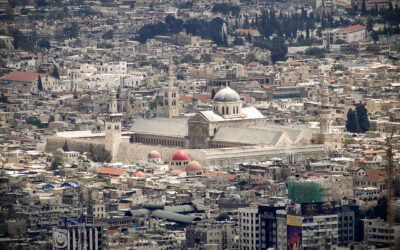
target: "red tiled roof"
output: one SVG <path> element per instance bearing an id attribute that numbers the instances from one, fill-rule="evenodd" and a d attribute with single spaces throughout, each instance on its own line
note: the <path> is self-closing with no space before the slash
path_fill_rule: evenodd
<path id="1" fill-rule="evenodd" d="M 170 171 L 170 174 L 179 174 L 183 172 L 183 170 L 179 169 L 174 169 Z"/>
<path id="2" fill-rule="evenodd" d="M 301 65 L 301 63 L 297 61 L 291 61 L 287 64 L 291 66 L 297 66 Z"/>
<path id="3" fill-rule="evenodd" d="M 211 102 L 211 94 L 199 94 L 197 95 L 196 96 L 196 97 L 199 101 L 204 102 Z"/>
<path id="4" fill-rule="evenodd" d="M 36 80 L 39 76 L 43 76 L 43 74 L 36 73 L 30 72 L 21 72 L 15 71 L 17 72 L 12 72 L 1 78 L 0 79 L 3 80 L 16 81 L 27 82 L 31 82 Z"/>
<path id="5" fill-rule="evenodd" d="M 226 178 L 230 180 L 232 180 L 236 178 L 237 176 L 235 174 L 219 173 L 211 172 L 207 172 L 202 175 L 206 177 L 216 176 L 222 178 Z"/>
<path id="6" fill-rule="evenodd" d="M 348 32 L 354 31 L 359 29 L 363 29 L 365 27 L 361 25 L 352 25 L 354 26 L 345 27 L 341 29 Z"/>
<path id="7" fill-rule="evenodd" d="M 258 62 L 250 62 L 246 65 L 252 67 L 258 66 L 261 64 Z"/>
<path id="8" fill-rule="evenodd" d="M 385 181 L 386 177 L 386 172 L 382 170 L 374 169 L 365 169 L 366 177 L 365 175 L 365 180 L 368 181 L 378 181 L 380 182 Z"/>
<path id="9" fill-rule="evenodd" d="M 188 102 L 186 103 L 191 103 L 193 99 L 191 98 L 193 97 L 187 96 L 181 96 L 179 99 L 179 101 Z"/>
<path id="10" fill-rule="evenodd" d="M 383 149 L 381 150 L 371 150 L 365 151 L 363 152 L 365 156 L 368 155 L 381 154 L 385 154 L 386 152 L 387 151 Z"/>
<path id="11" fill-rule="evenodd" d="M 117 176 L 121 175 L 124 171 L 125 170 L 119 169 L 118 169 L 102 167 L 103 168 L 101 168 L 96 171 L 100 174 L 116 175 Z"/>
<path id="12" fill-rule="evenodd" d="M 240 97 L 243 97 L 246 101 L 250 101 L 251 100 L 251 96 L 248 94 L 240 94 Z"/>

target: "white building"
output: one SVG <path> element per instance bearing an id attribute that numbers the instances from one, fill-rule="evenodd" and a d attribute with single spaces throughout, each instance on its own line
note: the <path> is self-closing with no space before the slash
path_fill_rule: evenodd
<path id="1" fill-rule="evenodd" d="M 258 214 L 258 208 L 239 208 L 238 212 L 239 212 L 240 235 L 240 250 L 253 250 L 260 249 L 260 234 L 259 230 L 260 226 L 260 220 Z"/>
<path id="2" fill-rule="evenodd" d="M 323 39 L 326 44 L 335 44 L 339 41 L 343 41 L 346 43 L 356 42 L 362 40 L 366 39 L 366 30 L 364 26 L 360 25 L 355 25 L 347 27 L 330 30 L 323 32 Z"/>

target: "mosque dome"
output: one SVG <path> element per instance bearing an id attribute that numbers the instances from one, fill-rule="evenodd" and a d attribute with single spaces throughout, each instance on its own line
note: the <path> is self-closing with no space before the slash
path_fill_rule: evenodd
<path id="1" fill-rule="evenodd" d="M 236 102 L 240 101 L 240 97 L 238 93 L 234 90 L 227 86 L 227 87 L 224 88 L 218 91 L 215 95 L 213 100 L 217 102 Z"/>
<path id="2" fill-rule="evenodd" d="M 134 172 L 132 175 L 135 177 L 145 177 L 146 175 L 146 174 L 140 171 L 136 171 L 138 172 Z"/>
<path id="3" fill-rule="evenodd" d="M 189 161 L 189 157 L 183 150 L 179 150 L 177 151 L 176 151 L 172 157 L 172 161 Z"/>
<path id="4" fill-rule="evenodd" d="M 148 159 L 157 159 L 161 158 L 161 156 L 159 152 L 155 150 L 151 150 L 148 154 Z"/>
<path id="5" fill-rule="evenodd" d="M 200 163 L 199 162 L 192 160 L 194 161 L 189 162 L 189 164 L 185 167 L 185 171 L 188 172 L 197 172 L 202 171 L 202 167 Z"/>

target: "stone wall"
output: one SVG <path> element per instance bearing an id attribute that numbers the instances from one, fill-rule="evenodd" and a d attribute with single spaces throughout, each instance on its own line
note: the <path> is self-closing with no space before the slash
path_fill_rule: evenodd
<path id="1" fill-rule="evenodd" d="M 198 161 L 201 165 L 206 166 L 210 165 L 217 166 L 231 166 L 245 162 L 253 162 L 269 160 L 274 157 L 278 157 L 285 161 L 301 162 L 305 160 L 322 158 L 326 156 L 326 152 L 323 145 L 308 145 L 299 147 L 289 147 L 281 148 L 275 147 L 249 146 L 228 148 L 216 149 L 182 149 L 189 155 L 190 159 Z M 141 160 L 147 160 L 147 155 L 151 150 L 155 150 L 159 152 L 164 162 L 169 162 L 175 152 L 181 148 L 140 144 L 136 143 L 130 143 L 126 140 L 121 143 L 115 160 L 127 164 L 133 164 Z M 97 139 L 70 139 L 51 137 L 46 141 L 46 151 L 53 151 L 58 148 L 62 148 L 66 140 L 70 151 L 88 152 L 91 144 L 96 145 L 105 145 L 105 140 Z"/>

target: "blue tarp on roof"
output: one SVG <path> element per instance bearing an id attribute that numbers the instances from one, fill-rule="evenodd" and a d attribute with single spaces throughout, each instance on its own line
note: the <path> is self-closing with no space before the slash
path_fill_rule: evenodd
<path id="1" fill-rule="evenodd" d="M 75 187 L 73 188 L 78 187 L 78 184 L 74 182 L 67 182 L 65 183 L 64 183 L 60 186 L 62 187 L 66 186 L 71 187 Z"/>
<path id="2" fill-rule="evenodd" d="M 52 184 L 47 184 L 43 186 L 42 189 L 53 189 L 56 187 Z"/>

